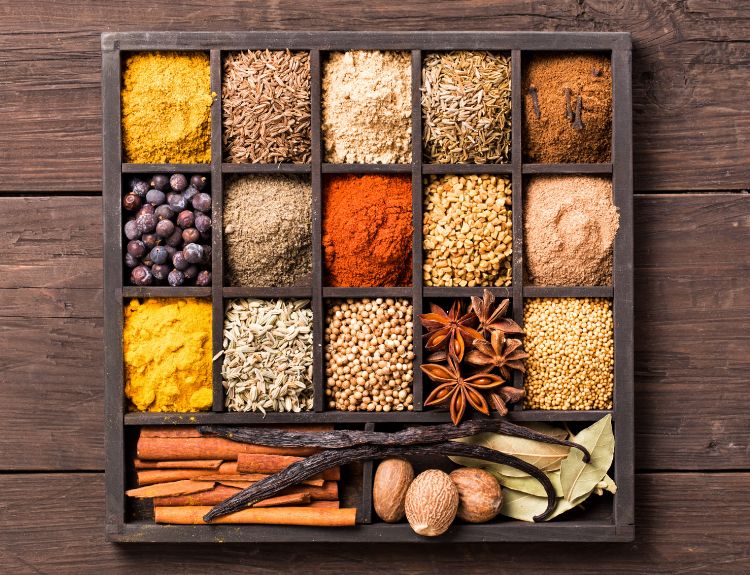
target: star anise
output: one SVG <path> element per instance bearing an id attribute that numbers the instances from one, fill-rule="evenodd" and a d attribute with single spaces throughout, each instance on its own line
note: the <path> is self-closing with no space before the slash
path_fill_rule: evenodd
<path id="1" fill-rule="evenodd" d="M 525 368 L 522 360 L 529 356 L 521 347 L 522 341 L 515 339 L 505 339 L 502 331 L 492 331 L 489 342 L 483 339 L 473 340 L 474 349 L 466 355 L 466 362 L 481 367 L 484 373 L 497 368 L 504 379 L 509 380 L 511 376 L 511 370 L 515 369 L 525 373 Z"/>
<path id="2" fill-rule="evenodd" d="M 510 299 L 505 299 L 500 302 L 494 310 L 492 308 L 496 297 L 488 290 L 484 289 L 483 298 L 476 296 L 472 296 L 471 301 L 471 308 L 479 320 L 478 330 L 486 339 L 492 331 L 499 331 L 505 334 L 524 334 L 522 328 L 512 319 L 504 317 L 508 309 L 510 303 Z"/>
<path id="3" fill-rule="evenodd" d="M 502 385 L 504 386 L 489 393 L 490 402 L 497 412 L 502 416 L 507 415 L 508 411 L 506 404 L 511 404 L 516 403 L 525 397 L 526 394 L 524 389 L 520 389 L 507 385 Z"/>
<path id="4" fill-rule="evenodd" d="M 465 314 L 461 315 L 461 301 L 456 299 L 447 314 L 440 306 L 431 303 L 431 313 L 421 314 L 419 317 L 428 333 L 426 346 L 429 351 L 434 351 L 445 348 L 449 353 L 453 353 L 459 362 L 463 359 L 466 347 L 471 344 L 474 339 L 482 339 L 482 334 L 472 327 L 476 319 L 474 312 L 470 310 Z"/>
<path id="5" fill-rule="evenodd" d="M 432 392 L 424 402 L 425 406 L 448 404 L 452 421 L 456 426 L 463 419 L 468 404 L 476 410 L 489 416 L 489 407 L 481 391 L 488 390 L 501 386 L 504 382 L 503 378 L 495 374 L 485 373 L 476 374 L 469 377 L 463 377 L 460 368 L 458 359 L 455 354 L 449 353 L 447 366 L 436 364 L 425 364 L 420 366 L 423 372 L 433 381 L 439 384 Z"/>

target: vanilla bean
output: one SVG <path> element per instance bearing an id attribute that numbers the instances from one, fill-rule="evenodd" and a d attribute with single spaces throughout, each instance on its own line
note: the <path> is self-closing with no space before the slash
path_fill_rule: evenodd
<path id="1" fill-rule="evenodd" d="M 504 419 L 487 418 L 483 419 L 467 420 L 456 426 L 449 424 L 429 425 L 410 427 L 394 433 L 354 430 L 339 430 L 324 432 L 292 432 L 273 429 L 221 426 L 198 426 L 198 431 L 202 434 L 222 437 L 239 442 L 275 447 L 307 447 L 327 449 L 336 449 L 367 445 L 397 446 L 440 443 L 446 441 L 470 436 L 483 432 L 495 432 L 546 443 L 568 446 L 582 451 L 584 461 L 589 462 L 590 455 L 586 448 L 576 443 L 555 438 L 512 423 Z"/>
<path id="2" fill-rule="evenodd" d="M 250 486 L 239 493 L 212 508 L 203 518 L 207 522 L 242 509 L 260 500 L 268 498 L 282 490 L 320 473 L 330 468 L 355 462 L 396 457 L 450 455 L 468 457 L 510 466 L 526 473 L 538 480 L 543 487 L 547 496 L 547 507 L 543 513 L 534 517 L 534 521 L 543 521 L 553 512 L 556 502 L 555 490 L 549 478 L 535 466 L 520 459 L 486 447 L 448 441 L 429 445 L 394 446 L 366 445 L 348 448 L 327 450 L 306 458 L 287 467 L 283 470 Z"/>

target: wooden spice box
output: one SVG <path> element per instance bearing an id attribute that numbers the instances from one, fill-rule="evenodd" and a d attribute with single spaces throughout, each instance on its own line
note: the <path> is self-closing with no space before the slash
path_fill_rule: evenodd
<path id="1" fill-rule="evenodd" d="M 104 150 L 106 461 L 107 538 L 119 542 L 380 541 L 384 542 L 545 541 L 630 541 L 634 533 L 633 498 L 633 355 L 631 41 L 628 33 L 435 32 L 316 32 L 150 33 L 106 33 L 102 35 L 103 132 Z M 616 496 L 600 498 L 584 512 L 569 514 L 548 523 L 532 524 L 501 518 L 485 525 L 455 525 L 438 539 L 415 536 L 407 524 L 384 524 L 374 520 L 371 508 L 372 462 L 351 473 L 346 498 L 359 508 L 357 528 L 283 527 L 250 525 L 228 526 L 168 526 L 154 524 L 128 506 L 124 493 L 138 427 L 150 425 L 216 423 L 228 424 L 327 423 L 356 428 L 390 429 L 397 425 L 450 421 L 446 410 L 423 409 L 422 332 L 418 321 L 414 321 L 414 412 L 330 412 L 325 405 L 323 333 L 326 303 L 336 298 L 403 297 L 412 300 L 416 317 L 430 300 L 482 294 L 482 288 L 422 287 L 422 178 L 428 174 L 504 174 L 512 180 L 513 226 L 512 287 L 490 289 L 499 297 L 512 298 L 512 317 L 521 324 L 525 297 L 600 297 L 613 299 L 615 356 L 613 416 L 616 441 L 614 475 L 618 488 Z M 213 363 L 213 411 L 189 414 L 128 412 L 123 390 L 123 304 L 131 298 L 150 297 L 203 297 L 212 299 L 214 354 L 222 348 L 224 300 L 236 297 L 310 297 L 314 324 L 314 411 L 303 413 L 241 413 L 225 411 L 220 360 Z M 413 286 L 402 288 L 332 288 L 323 286 L 321 235 L 322 175 L 336 173 L 411 174 L 413 209 Z M 321 161 L 321 63 L 327 52 L 355 49 L 406 50 L 412 54 L 412 163 L 400 165 L 327 164 Z M 614 245 L 613 287 L 540 287 L 523 285 L 523 178 L 535 174 L 598 174 L 612 178 L 614 203 L 620 212 L 620 225 Z M 313 205 L 313 280 L 308 288 L 249 288 L 224 286 L 222 221 L 223 175 L 240 173 L 297 173 L 311 176 Z M 266 49 L 309 50 L 311 67 L 312 129 L 312 160 L 310 164 L 222 164 L 221 107 L 222 57 L 231 50 Z M 122 162 L 120 98 L 122 57 L 131 51 L 198 50 L 210 53 L 211 90 L 217 94 L 211 109 L 211 165 L 127 164 Z M 424 53 L 447 50 L 489 50 L 511 54 L 512 82 L 512 156 L 509 164 L 423 164 L 420 92 L 421 69 Z M 199 173 L 209 176 L 212 199 L 212 287 L 136 287 L 123 285 L 122 196 L 124 183 L 131 174 L 174 173 Z M 528 164 L 522 159 L 522 69 L 530 53 L 544 51 L 605 53 L 611 55 L 613 103 L 611 164 Z M 542 421 L 589 425 L 610 411 L 531 411 L 515 405 L 508 417 L 514 421 Z M 517 373 L 513 385 L 523 386 L 523 377 Z"/>

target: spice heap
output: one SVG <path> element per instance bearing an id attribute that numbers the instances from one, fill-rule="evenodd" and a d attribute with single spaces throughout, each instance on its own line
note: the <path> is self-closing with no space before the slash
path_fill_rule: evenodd
<path id="1" fill-rule="evenodd" d="M 123 206 L 128 218 L 122 229 L 128 241 L 124 258 L 125 264 L 130 270 L 130 283 L 139 286 L 162 285 L 167 283 L 174 287 L 185 285 L 211 286 L 211 215 L 212 197 L 201 190 L 206 189 L 206 177 L 197 174 L 189 178 L 182 174 L 176 173 L 169 176 L 157 173 L 148 180 L 132 178 L 129 192 L 123 198 Z"/>
<path id="2" fill-rule="evenodd" d="M 211 363 L 211 302 L 197 299 L 147 299 L 141 303 L 134 298 L 124 310 L 123 349 L 124 357 L 125 396 L 130 400 L 131 408 L 138 411 L 171 412 L 184 412 L 208 410 L 212 404 Z"/>
<path id="3" fill-rule="evenodd" d="M 135 163 L 209 163 L 211 159 L 210 144 L 210 110 L 213 98 L 210 88 L 210 68 L 208 55 L 200 52 L 181 53 L 175 52 L 139 53 L 126 56 L 123 65 L 123 86 L 121 95 L 123 151 L 125 161 Z"/>
<path id="4" fill-rule="evenodd" d="M 424 60 L 422 75 L 422 106 L 424 153 L 425 161 L 436 163 L 501 163 L 509 161 L 511 146 L 511 61 L 509 56 L 480 52 L 457 51 L 427 55 Z"/>
<path id="5" fill-rule="evenodd" d="M 611 409 L 614 377 L 613 373 L 614 361 L 613 320 L 611 300 L 596 298 L 528 299 L 525 304 L 524 317 L 526 336 L 525 344 L 529 355 L 525 385 L 527 395 L 526 406 L 530 409 L 553 409 L 574 410 Z"/>
<path id="6" fill-rule="evenodd" d="M 329 408 L 346 411 L 413 411 L 413 399 L 411 387 L 413 379 L 413 311 L 410 302 L 404 299 L 378 299 L 347 300 L 333 305 L 328 309 L 325 335 L 326 393 Z"/>
<path id="7" fill-rule="evenodd" d="M 612 185 L 610 180 L 604 178 L 583 176 L 539 176 L 531 179 L 524 193 L 524 237 L 526 274 L 530 283 L 537 285 L 610 285 L 612 281 L 612 260 L 613 244 L 619 225 L 619 214 L 612 201 Z"/>
<path id="8" fill-rule="evenodd" d="M 409 52 L 351 51 L 343 53 L 332 53 L 324 64 L 322 83 L 322 134 L 325 147 L 325 161 L 333 163 L 411 163 L 411 58 Z"/>
<path id="9" fill-rule="evenodd" d="M 527 67 L 523 82 L 524 112 L 524 152 L 528 161 L 543 163 L 597 163 L 610 161 L 612 130 L 612 78 L 609 57 L 597 55 L 548 55 L 534 56 Z"/>
<path id="10" fill-rule="evenodd" d="M 309 284 L 312 267 L 311 211 L 312 193 L 309 179 L 295 176 L 280 176 L 250 175 L 230 179 L 225 190 L 223 221 L 224 225 L 225 275 L 230 285 L 258 287 L 289 286 Z"/>
<path id="11" fill-rule="evenodd" d="M 475 296 L 471 298 L 471 307 L 464 314 L 462 299 L 454 300 L 448 312 L 435 303 L 431 303 L 431 312 L 419 316 L 427 334 L 426 347 L 428 353 L 425 364 L 419 367 L 437 385 L 424 402 L 424 406 L 443 405 L 449 406 L 452 421 L 456 426 L 461 421 L 469 407 L 486 415 L 490 413 L 490 404 L 501 415 L 508 414 L 507 403 L 515 403 L 524 397 L 524 390 L 512 387 L 512 370 L 525 371 L 523 361 L 528 355 L 523 351 L 521 340 L 505 337 L 510 334 L 523 335 L 523 330 L 512 319 L 505 317 L 511 301 L 506 299 L 497 304 L 492 293 L 485 289 L 482 299 Z"/>
<path id="12" fill-rule="evenodd" d="M 308 300 L 278 300 L 234 299 L 226 304 L 223 339 L 223 360 L 222 369 L 223 385 L 226 390 L 226 406 L 230 411 L 291 412 L 310 411 L 313 406 L 313 361 L 312 314 Z"/>
<path id="13" fill-rule="evenodd" d="M 223 141 L 225 157 L 232 163 L 280 163 L 285 162 L 308 163 L 311 157 L 310 80 L 309 53 L 303 52 L 257 50 L 233 53 L 225 58 L 223 66 L 222 100 L 223 112 Z"/>
<path id="14" fill-rule="evenodd" d="M 325 262 L 325 286 L 405 286 L 411 284 L 412 262 L 412 220 L 411 181 L 408 176 L 344 175 L 328 178 L 325 183 L 323 201 L 323 235 L 322 239 Z"/>
<path id="15" fill-rule="evenodd" d="M 134 462 L 138 486 L 125 492 L 128 497 L 153 500 L 155 522 L 169 524 L 202 524 L 204 515 L 214 506 L 239 493 L 244 489 L 269 477 L 319 450 L 303 448 L 266 447 L 259 445 L 235 442 L 223 438 L 202 436 L 195 427 L 143 427 L 137 443 L 137 457 Z M 331 526 L 354 525 L 356 510 L 352 508 L 340 508 L 338 482 L 341 478 L 340 467 L 332 466 L 321 473 L 281 490 L 271 498 L 266 498 L 227 516 L 215 522 L 233 524 L 273 524 Z M 295 430 L 312 433 L 329 430 L 331 426 L 298 426 Z M 243 432 L 252 434 L 256 428 L 244 427 Z M 265 427 L 264 432 L 272 431 Z"/>
<path id="16" fill-rule="evenodd" d="M 423 227 L 424 262 L 423 267 L 424 286 L 510 286 L 512 279 L 512 237 L 511 184 L 508 178 L 485 175 L 431 177 L 425 181 Z"/>

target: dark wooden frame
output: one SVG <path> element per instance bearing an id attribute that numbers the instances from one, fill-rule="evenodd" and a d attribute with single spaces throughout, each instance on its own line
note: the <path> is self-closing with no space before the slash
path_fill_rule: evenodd
<path id="1" fill-rule="evenodd" d="M 151 33 L 102 33 L 102 55 L 105 275 L 106 538 L 119 542 L 279 542 L 283 541 L 452 542 L 487 541 L 631 541 L 634 535 L 633 335 L 632 141 L 631 42 L 629 33 L 489 32 L 281 32 Z M 614 470 L 618 491 L 613 498 L 612 513 L 606 520 L 582 518 L 538 524 L 509 521 L 480 525 L 455 525 L 443 537 L 428 539 L 417 536 L 404 524 L 370 523 L 372 464 L 364 464 L 362 501 L 357 520 L 363 524 L 353 528 L 315 528 L 259 526 L 166 526 L 125 520 L 125 427 L 164 424 L 222 423 L 242 424 L 323 422 L 361 424 L 371 429 L 378 423 L 420 423 L 449 421 L 446 411 L 422 410 L 421 330 L 415 321 L 414 412 L 381 413 L 327 411 L 324 405 L 323 355 L 322 334 L 325 301 L 338 297 L 393 296 L 411 298 L 415 314 L 421 313 L 424 299 L 480 294 L 482 288 L 435 288 L 422 286 L 422 175 L 447 173 L 498 173 L 511 177 L 513 208 L 513 285 L 492 290 L 499 296 L 512 297 L 514 319 L 522 321 L 524 297 L 604 297 L 613 299 L 615 331 L 615 380 L 613 411 L 525 411 L 519 406 L 508 415 L 514 421 L 593 422 L 609 412 L 613 414 L 616 442 Z M 314 314 L 314 411 L 300 414 L 251 414 L 224 412 L 220 362 L 214 362 L 214 411 L 190 414 L 127 413 L 123 389 L 122 328 L 124 298 L 149 296 L 213 298 L 213 349 L 222 347 L 223 299 L 234 297 L 311 297 Z M 211 90 L 220 95 L 222 55 L 229 51 L 266 48 L 310 51 L 312 83 L 312 156 L 310 164 L 222 164 L 220 96 L 211 109 L 212 161 L 210 165 L 122 164 L 120 110 L 121 53 L 131 51 L 194 50 L 210 53 Z M 411 173 L 414 211 L 413 286 L 406 288 L 327 288 L 322 284 L 321 233 L 321 190 L 323 173 Z M 411 165 L 338 165 L 322 163 L 320 132 L 321 88 L 321 60 L 325 52 L 351 49 L 394 49 L 412 52 L 413 156 Z M 522 203 L 525 174 L 611 174 L 614 200 L 620 212 L 620 228 L 615 241 L 613 287 L 535 287 L 523 285 Z M 123 174 L 178 171 L 210 174 L 213 203 L 213 286 L 209 288 L 123 287 L 121 205 Z M 472 49 L 502 51 L 512 55 L 512 157 L 509 165 L 422 165 L 420 85 L 423 52 Z M 247 288 L 223 286 L 222 177 L 225 173 L 308 173 L 313 187 L 313 279 L 310 288 Z M 613 135 L 611 164 L 527 164 L 522 159 L 522 95 L 520 90 L 524 57 L 532 51 L 597 51 L 611 54 L 613 81 Z M 520 375 L 513 384 L 524 385 Z"/>

